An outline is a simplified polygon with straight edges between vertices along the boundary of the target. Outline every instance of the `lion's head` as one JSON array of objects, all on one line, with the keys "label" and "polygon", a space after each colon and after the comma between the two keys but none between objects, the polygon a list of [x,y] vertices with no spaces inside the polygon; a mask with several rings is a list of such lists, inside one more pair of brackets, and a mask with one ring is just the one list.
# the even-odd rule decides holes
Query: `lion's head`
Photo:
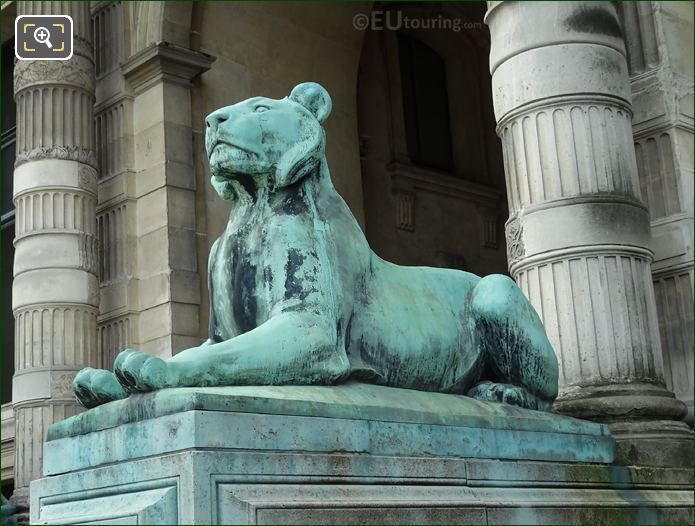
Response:
[{"label": "lion's head", "polygon": [[212,184],[223,199],[232,200],[236,198],[242,186],[247,189],[248,185],[267,186],[273,191],[289,185],[314,171],[324,156],[325,136],[322,125],[330,113],[332,104],[328,93],[320,84],[309,82],[296,86],[288,97],[278,100],[261,97],[254,97],[230,106],[216,110],[206,118],[206,136],[205,143],[212,176]]}]

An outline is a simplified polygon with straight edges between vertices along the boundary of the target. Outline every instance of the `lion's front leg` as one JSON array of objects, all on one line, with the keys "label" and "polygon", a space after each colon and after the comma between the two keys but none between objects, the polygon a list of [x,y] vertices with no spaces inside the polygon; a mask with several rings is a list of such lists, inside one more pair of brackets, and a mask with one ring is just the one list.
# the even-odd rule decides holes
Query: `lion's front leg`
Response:
[{"label": "lion's front leg", "polygon": [[143,392],[161,389],[170,385],[176,385],[175,368],[158,358],[143,352],[131,349],[127,349],[118,355],[114,364],[114,372],[99,369],[87,368],[81,370],[76,376],[73,382],[73,388],[78,402],[88,409],[111,401],[125,398],[134,392]]},{"label": "lion's front leg", "polygon": [[84,368],[76,376],[73,382],[73,387],[77,400],[83,407],[90,408],[115,400],[126,398],[128,394],[113,373],[105,370],[89,368]]},{"label": "lion's front leg", "polygon": [[146,392],[179,385],[176,365],[144,352],[131,349],[127,349],[119,353],[114,363],[114,374],[127,392]]},{"label": "lion's front leg", "polygon": [[[182,365],[176,362],[166,361],[144,352],[131,349],[127,349],[119,353],[114,363],[114,372],[100,369],[88,368],[82,369],[76,376],[73,382],[73,387],[77,401],[86,408],[92,408],[116,400],[127,398],[131,393],[152,391],[182,385],[181,375]],[[208,340],[199,347],[205,347],[213,344],[213,340]],[[195,351],[199,348],[193,348],[186,351]]]},{"label": "lion's front leg", "polygon": [[[116,359],[115,372],[120,383],[130,392],[143,392],[169,387],[304,384],[329,384],[338,382],[348,375],[350,367],[344,347],[338,336],[339,307],[333,285],[337,279],[326,252],[327,241],[317,238],[319,229],[305,218],[292,216],[273,226],[269,226],[265,236],[273,240],[264,273],[257,278],[264,280],[266,273],[272,276],[271,280],[259,282],[254,291],[268,290],[255,299],[265,301],[269,317],[249,331],[227,340],[185,350],[166,360],[135,351],[125,351]],[[214,311],[210,318],[221,316],[235,316],[234,311],[224,312]]]},{"label": "lion's front leg", "polygon": [[337,347],[336,342],[335,327],[319,318],[295,313],[285,313],[272,318],[255,329],[227,341],[206,346],[203,353],[199,348],[188,349],[167,360],[162,360],[142,352],[129,350],[122,352],[115,361],[115,375],[128,392],[144,392],[170,387],[301,384],[333,384],[345,378],[349,372],[349,362],[344,350]]}]

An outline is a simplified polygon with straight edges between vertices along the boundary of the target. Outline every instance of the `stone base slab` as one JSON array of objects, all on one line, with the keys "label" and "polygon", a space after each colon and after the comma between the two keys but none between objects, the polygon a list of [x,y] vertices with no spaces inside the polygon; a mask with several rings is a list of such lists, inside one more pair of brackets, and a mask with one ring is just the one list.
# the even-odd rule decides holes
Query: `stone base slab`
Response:
[{"label": "stone base slab", "polygon": [[333,387],[247,387],[171,389],[113,402],[51,426],[44,452],[44,477],[31,484],[32,523],[50,524],[421,523],[689,523],[692,518],[692,471],[611,466],[616,447],[606,425],[457,396],[395,389],[356,383]]},{"label": "stone base slab", "polygon": [[211,448],[280,451],[340,452],[392,456],[424,456],[611,463],[615,455],[615,444],[607,426],[560,415],[528,410],[505,404],[482,402],[468,397],[385,387],[359,383],[349,383],[338,386],[256,386],[167,389],[106,404],[53,425],[48,430],[43,469],[45,475],[54,475],[105,464],[190,449]]}]

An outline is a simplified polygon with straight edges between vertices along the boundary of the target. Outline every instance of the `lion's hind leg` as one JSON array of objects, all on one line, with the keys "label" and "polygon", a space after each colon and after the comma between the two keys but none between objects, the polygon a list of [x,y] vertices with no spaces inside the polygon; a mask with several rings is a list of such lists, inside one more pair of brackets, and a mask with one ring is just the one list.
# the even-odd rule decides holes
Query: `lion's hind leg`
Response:
[{"label": "lion's hind leg", "polygon": [[549,410],[557,395],[558,373],[558,361],[538,315],[521,291],[509,277],[497,275],[483,277],[474,288],[469,299],[469,313],[473,318],[479,346],[485,363],[482,381],[470,391],[468,395],[481,399],[504,402],[532,409]]}]

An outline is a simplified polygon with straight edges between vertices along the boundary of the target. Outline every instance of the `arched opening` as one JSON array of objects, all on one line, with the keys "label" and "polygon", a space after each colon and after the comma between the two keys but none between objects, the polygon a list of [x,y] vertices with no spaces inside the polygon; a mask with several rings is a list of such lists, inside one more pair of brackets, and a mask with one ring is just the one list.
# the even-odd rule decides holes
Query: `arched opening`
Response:
[{"label": "arched opening", "polygon": [[401,264],[453,267],[481,274],[508,272],[502,226],[507,217],[506,194],[501,143],[496,135],[491,93],[491,80],[488,68],[489,34],[483,20],[486,6],[482,3],[395,4],[386,3],[374,5],[371,26],[366,32],[361,56],[358,80],[358,122],[367,235],[372,248],[382,257]]}]

